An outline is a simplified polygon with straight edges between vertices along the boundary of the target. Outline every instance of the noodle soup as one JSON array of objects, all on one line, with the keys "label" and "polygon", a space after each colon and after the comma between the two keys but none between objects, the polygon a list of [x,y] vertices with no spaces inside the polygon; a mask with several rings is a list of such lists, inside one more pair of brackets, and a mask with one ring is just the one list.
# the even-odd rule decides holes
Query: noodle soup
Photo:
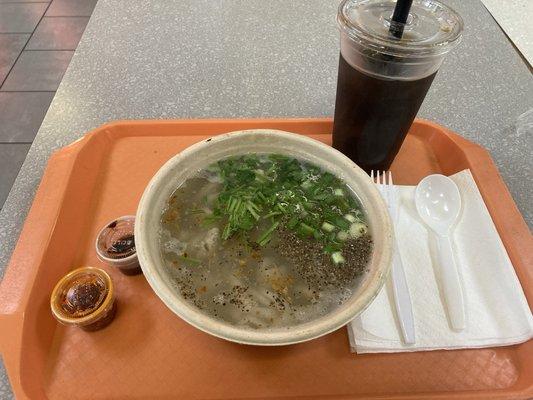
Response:
[{"label": "noodle soup", "polygon": [[185,300],[205,314],[236,326],[257,329],[288,327],[311,321],[332,311],[348,299],[366,271],[372,250],[372,240],[364,213],[355,193],[341,180],[332,174],[304,161],[276,154],[251,154],[223,159],[190,177],[172,193],[161,216],[160,249],[165,268],[175,289]]}]

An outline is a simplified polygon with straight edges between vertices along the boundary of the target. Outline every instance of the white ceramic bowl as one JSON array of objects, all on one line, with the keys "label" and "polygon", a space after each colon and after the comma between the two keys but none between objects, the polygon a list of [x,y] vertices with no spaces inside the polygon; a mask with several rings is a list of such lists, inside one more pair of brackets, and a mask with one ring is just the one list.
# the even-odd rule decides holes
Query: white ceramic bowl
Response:
[{"label": "white ceramic bowl", "polygon": [[[392,241],[391,223],[382,198],[367,174],[342,153],[322,143],[304,136],[280,131],[260,129],[227,133],[205,140],[186,149],[165,163],[147,185],[138,207],[135,228],[135,238],[137,253],[144,275],[155,292],[173,312],[192,325],[215,336],[239,343],[259,345],[283,345],[301,342],[324,335],[345,325],[368,306],[382,287],[390,268]],[[373,240],[373,250],[369,264],[369,271],[349,299],[333,312],[304,324],[286,328],[255,330],[250,328],[238,327],[210,317],[192,306],[178,294],[169,282],[163,263],[159,247],[160,218],[169,196],[178,187],[192,174],[212,163],[229,156],[250,153],[278,153],[308,161],[329,171],[344,180],[357,194],[365,210]]]}]

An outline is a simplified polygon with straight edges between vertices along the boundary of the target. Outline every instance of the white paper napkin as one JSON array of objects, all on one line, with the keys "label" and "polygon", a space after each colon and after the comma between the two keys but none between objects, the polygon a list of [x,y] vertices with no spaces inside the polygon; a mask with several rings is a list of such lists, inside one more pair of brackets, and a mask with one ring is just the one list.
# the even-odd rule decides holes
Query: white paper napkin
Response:
[{"label": "white paper napkin", "polygon": [[434,251],[433,235],[429,232],[418,217],[414,203],[414,186],[399,186],[400,209],[399,222],[396,228],[401,255],[412,300],[415,322],[416,344],[409,346],[403,345],[395,310],[390,279],[370,306],[358,317],[348,325],[351,349],[358,353],[395,352],[501,346],[523,342],[533,337],[533,318],[522,289],[510,260],[469,170],[451,176],[459,188],[462,200],[462,211],[453,236],[454,251],[463,287],[468,327],[463,332],[455,332],[450,329],[447,317],[445,302],[439,289],[438,268]]}]

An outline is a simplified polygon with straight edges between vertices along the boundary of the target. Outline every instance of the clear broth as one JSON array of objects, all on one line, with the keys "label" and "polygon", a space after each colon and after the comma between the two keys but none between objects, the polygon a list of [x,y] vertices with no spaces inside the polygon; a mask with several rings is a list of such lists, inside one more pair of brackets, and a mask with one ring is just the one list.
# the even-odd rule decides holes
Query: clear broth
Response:
[{"label": "clear broth", "polygon": [[[255,244],[253,240],[270,225],[266,219],[259,222],[257,227],[251,230],[247,241],[235,235],[224,241],[221,236],[225,221],[219,220],[206,227],[203,222],[204,216],[209,214],[222,188],[220,177],[208,168],[192,176],[173,192],[161,217],[160,248],[166,270],[175,289],[189,303],[211,317],[221,320],[236,326],[257,329],[288,327],[308,322],[325,315],[336,309],[353,294],[366,270],[372,247],[370,233],[346,242],[347,262],[336,266],[324,252],[320,244],[312,238],[303,239],[281,225],[274,233],[270,242],[262,247]],[[345,185],[346,193],[357,198],[352,190]],[[303,167],[310,164],[300,161]]]}]

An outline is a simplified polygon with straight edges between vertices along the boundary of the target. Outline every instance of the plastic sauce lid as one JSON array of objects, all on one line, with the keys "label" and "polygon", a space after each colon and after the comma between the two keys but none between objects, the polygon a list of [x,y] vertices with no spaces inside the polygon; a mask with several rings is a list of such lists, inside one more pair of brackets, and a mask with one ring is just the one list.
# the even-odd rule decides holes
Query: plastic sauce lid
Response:
[{"label": "plastic sauce lid", "polygon": [[134,236],[134,232],[135,216],[124,216],[112,221],[102,228],[97,236],[95,244],[97,255],[100,260],[108,264],[122,269],[135,268],[139,267],[136,251]]},{"label": "plastic sauce lid", "polygon": [[340,29],[353,40],[365,47],[378,52],[400,57],[424,57],[444,54],[460,42],[463,25],[463,21],[459,14],[449,7],[435,0],[414,0],[409,15],[402,38],[398,40],[389,33],[390,22],[396,2],[389,0],[343,0],[339,7],[337,19]]},{"label": "plastic sauce lid", "polygon": [[113,306],[114,300],[114,289],[112,281],[109,275],[104,271],[100,269],[92,267],[81,267],[64,276],[56,285],[53,290],[50,301],[52,313],[57,320],[65,324],[71,325],[86,326],[96,322],[107,315]]}]

